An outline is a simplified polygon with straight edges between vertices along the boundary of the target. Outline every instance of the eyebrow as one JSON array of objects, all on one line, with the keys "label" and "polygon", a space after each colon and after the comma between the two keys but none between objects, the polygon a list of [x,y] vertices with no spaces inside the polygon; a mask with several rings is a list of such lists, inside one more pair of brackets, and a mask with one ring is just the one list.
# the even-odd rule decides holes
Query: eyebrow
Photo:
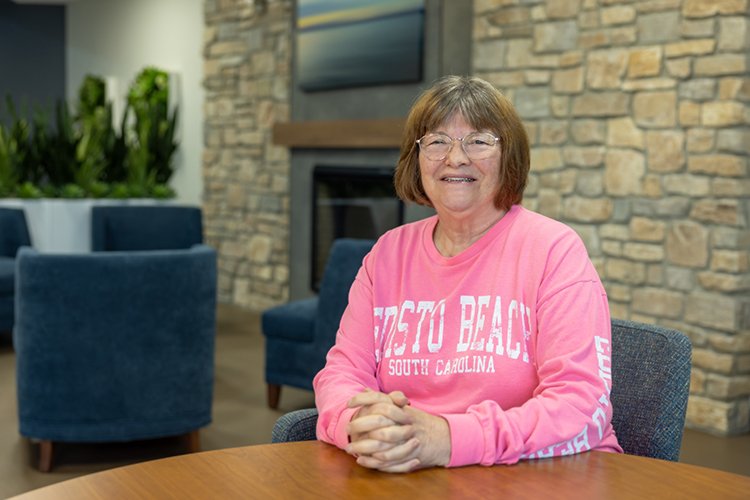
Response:
[{"label": "eyebrow", "polygon": [[[453,136],[446,132],[438,129],[438,130],[427,131],[427,134],[439,134],[454,138]],[[480,130],[474,129],[464,134],[461,138],[465,137],[474,133],[492,133],[492,132],[485,130]]]}]

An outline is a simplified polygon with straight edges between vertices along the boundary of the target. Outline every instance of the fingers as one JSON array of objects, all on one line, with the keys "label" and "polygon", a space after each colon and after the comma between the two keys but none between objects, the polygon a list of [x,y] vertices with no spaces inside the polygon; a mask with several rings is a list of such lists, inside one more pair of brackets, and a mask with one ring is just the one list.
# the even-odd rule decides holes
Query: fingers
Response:
[{"label": "fingers", "polygon": [[373,439],[362,439],[351,443],[346,447],[345,451],[349,454],[358,457],[364,455],[371,455],[376,452],[383,451],[393,446],[394,444]]},{"label": "fingers", "polygon": [[404,463],[386,467],[382,467],[378,469],[383,472],[396,473],[405,473],[410,472],[420,467],[420,461],[417,459],[413,459]]},{"label": "fingers", "polygon": [[374,463],[371,458],[365,457],[357,457],[357,463],[362,466],[365,467],[391,473],[403,473],[410,472],[418,468],[420,464],[419,460],[415,458],[402,463],[392,464],[383,464],[376,461]]},{"label": "fingers", "polygon": [[412,407],[402,391],[394,391],[388,394],[367,389],[348,400],[349,408],[359,408],[348,425],[347,430],[351,441],[345,450],[357,458],[357,463],[365,467],[386,472],[408,472],[418,468],[445,465],[450,462],[450,430],[445,419]]},{"label": "fingers", "polygon": [[394,391],[388,394],[367,389],[364,390],[353,397],[348,401],[348,407],[352,408],[353,407],[377,404],[378,403],[391,403],[401,407],[407,406],[409,401],[402,391]]},{"label": "fingers", "polygon": [[393,425],[391,426],[383,427],[370,431],[367,435],[368,438],[390,443],[399,443],[404,442],[416,435],[416,428],[412,425]]},{"label": "fingers", "polygon": [[[358,394],[357,394],[348,401],[347,405],[350,409],[359,407],[359,410],[351,421],[355,421],[370,415],[382,415],[391,421],[389,422],[380,421],[380,425],[393,425],[393,423],[405,425],[411,423],[411,418],[401,409],[408,405],[408,400],[401,391],[395,391],[389,394],[366,389]],[[372,425],[378,425],[378,422],[373,422]]]},{"label": "fingers", "polygon": [[369,456],[374,459],[378,460],[384,463],[400,463],[413,458],[417,458],[416,455],[420,442],[417,438],[411,438],[403,443],[384,450],[378,451]]},{"label": "fingers", "polygon": [[374,430],[395,425],[397,424],[393,419],[381,414],[371,414],[364,416],[359,416],[350,421],[347,427],[347,432],[351,437],[351,435],[367,433]]},{"label": "fingers", "polygon": [[409,401],[402,391],[394,391],[388,394],[389,398],[391,399],[393,403],[400,407],[404,407],[409,405]]},{"label": "fingers", "polygon": [[354,434],[352,437],[352,442],[347,446],[346,451],[351,454],[356,455],[370,455],[380,451],[384,451],[406,442],[414,437],[415,431],[412,426],[389,426],[391,427],[380,428],[367,433]]},{"label": "fingers", "polygon": [[371,405],[382,403],[393,404],[389,396],[383,393],[369,390],[364,391],[359,393],[352,397],[348,402],[348,408]]},{"label": "fingers", "polygon": [[416,430],[412,424],[413,417],[407,412],[409,401],[402,391],[394,391],[388,394],[367,389],[348,400],[348,408],[360,408],[346,427],[351,442],[345,450],[356,457],[363,466],[389,472],[406,472],[419,466],[419,460],[415,452],[419,442],[414,438]]},{"label": "fingers", "polygon": [[361,455],[357,457],[357,463],[362,466],[387,472],[407,472],[413,470],[419,466],[420,462],[417,457],[417,453],[419,446],[419,442],[416,438],[412,438],[402,444],[394,446],[381,451],[375,451],[374,453]]},{"label": "fingers", "polygon": [[346,452],[356,457],[365,455],[374,457],[380,460],[389,460],[395,455],[389,454],[384,454],[404,444],[414,437],[410,434],[398,433],[402,435],[396,435],[388,436],[384,439],[373,438],[366,435],[358,439],[351,442],[346,448]]}]

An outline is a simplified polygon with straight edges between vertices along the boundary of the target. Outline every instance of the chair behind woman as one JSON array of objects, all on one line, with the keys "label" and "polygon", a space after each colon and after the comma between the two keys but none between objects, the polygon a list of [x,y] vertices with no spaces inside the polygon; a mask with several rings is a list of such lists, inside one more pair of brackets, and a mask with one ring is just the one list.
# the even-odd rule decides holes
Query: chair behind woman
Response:
[{"label": "chair behind woman", "polygon": [[612,323],[612,372],[613,388],[610,396],[614,411],[612,421],[618,440],[625,453],[675,461],[679,458],[689,392],[692,347],[689,339],[682,332],[653,325],[614,319]]}]

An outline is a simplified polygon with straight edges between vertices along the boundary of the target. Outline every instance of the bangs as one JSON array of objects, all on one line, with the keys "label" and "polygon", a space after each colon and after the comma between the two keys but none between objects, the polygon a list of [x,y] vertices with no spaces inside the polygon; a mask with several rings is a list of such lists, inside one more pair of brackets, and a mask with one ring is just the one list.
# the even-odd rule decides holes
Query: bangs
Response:
[{"label": "bangs", "polygon": [[501,114],[499,103],[493,99],[488,99],[486,93],[471,85],[462,85],[456,88],[449,89],[441,95],[434,95],[431,104],[425,108],[422,113],[423,130],[420,130],[420,136],[436,129],[446,122],[456,113],[460,113],[467,123],[477,130],[488,130],[498,134],[502,131],[498,130],[498,118]]}]

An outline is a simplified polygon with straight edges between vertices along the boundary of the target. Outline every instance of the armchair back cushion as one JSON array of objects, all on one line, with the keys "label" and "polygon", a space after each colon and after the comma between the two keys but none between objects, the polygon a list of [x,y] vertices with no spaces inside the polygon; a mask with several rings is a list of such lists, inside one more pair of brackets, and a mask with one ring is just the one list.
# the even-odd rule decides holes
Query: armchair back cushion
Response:
[{"label": "armchair back cushion", "polygon": [[146,250],[184,249],[203,242],[202,225],[202,213],[200,207],[163,205],[126,205],[122,206],[94,206],[91,213],[92,233],[92,251],[123,251]]},{"label": "armchair back cushion", "polygon": [[0,333],[5,338],[9,339],[14,323],[15,264],[15,260],[18,250],[22,247],[31,245],[30,237],[24,210],[20,208],[8,208],[2,207],[0,211]]},{"label": "armchair back cushion", "polygon": [[2,256],[14,258],[19,248],[23,246],[31,246],[31,243],[26,218],[23,209],[9,208],[0,208],[0,256]]},{"label": "armchair back cushion", "polygon": [[[365,256],[371,249],[375,242],[371,240],[361,239],[343,238],[335,240],[325,266],[318,297],[319,301],[315,329],[315,337],[324,358],[330,348],[334,345],[341,318],[348,304],[349,291]],[[322,370],[324,363],[318,367]]]}]

